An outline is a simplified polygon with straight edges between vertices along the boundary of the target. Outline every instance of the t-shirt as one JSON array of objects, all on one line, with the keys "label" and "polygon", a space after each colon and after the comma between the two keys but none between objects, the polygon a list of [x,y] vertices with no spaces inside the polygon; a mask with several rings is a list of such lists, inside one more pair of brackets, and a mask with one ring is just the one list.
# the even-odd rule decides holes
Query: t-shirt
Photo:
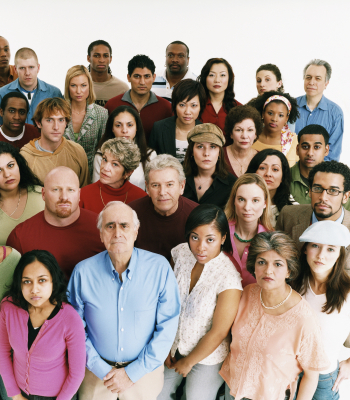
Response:
[{"label": "t-shirt", "polygon": [[188,145],[188,140],[184,141],[176,139],[176,157],[181,163],[181,165],[184,161],[186,152]]},{"label": "t-shirt", "polygon": [[60,267],[65,274],[67,278],[69,278],[76,264],[105,250],[103,243],[101,241],[99,232],[96,226],[97,214],[88,210],[80,209],[80,215],[78,219],[70,225],[63,227],[54,226],[45,221],[44,210],[31,218],[20,224],[12,231],[7,240],[7,245],[13,247],[22,254],[35,249],[47,250],[54,255]]},{"label": "t-shirt", "polygon": [[129,90],[129,86],[126,83],[112,75],[111,79],[105,82],[93,82],[93,86],[96,97],[95,103],[103,107],[107,102],[109,100],[114,97],[124,93]]},{"label": "t-shirt", "polygon": [[21,134],[16,137],[12,137],[5,135],[1,128],[0,129],[0,142],[4,142],[9,143],[15,147],[19,149],[21,149],[21,148],[32,140],[40,137],[41,134],[35,126],[26,123]]},{"label": "t-shirt", "polygon": [[155,211],[154,206],[150,197],[145,197],[129,203],[129,206],[135,210],[140,222],[140,226],[135,246],[136,247],[162,255],[170,261],[171,257],[171,250],[179,244],[184,242],[185,238],[185,224],[190,213],[198,204],[180,195],[179,200],[178,208],[171,216],[163,216]]}]

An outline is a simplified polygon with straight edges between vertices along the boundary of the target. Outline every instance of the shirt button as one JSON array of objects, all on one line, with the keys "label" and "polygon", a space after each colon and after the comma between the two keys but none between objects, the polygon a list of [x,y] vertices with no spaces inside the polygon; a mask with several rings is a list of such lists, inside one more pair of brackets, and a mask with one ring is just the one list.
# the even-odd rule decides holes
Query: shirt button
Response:
[{"label": "shirt button", "polygon": [[124,328],[121,328],[122,333],[124,330]]},{"label": "shirt button", "polygon": [[123,311],[123,308],[121,308],[121,311]]}]

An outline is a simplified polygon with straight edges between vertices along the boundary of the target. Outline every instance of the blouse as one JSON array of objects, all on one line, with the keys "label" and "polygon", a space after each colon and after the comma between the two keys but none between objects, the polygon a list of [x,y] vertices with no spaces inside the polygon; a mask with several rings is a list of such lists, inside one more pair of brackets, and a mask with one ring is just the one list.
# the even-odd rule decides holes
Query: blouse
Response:
[{"label": "blouse", "polygon": [[[201,275],[198,281],[189,294],[192,270],[197,261],[190,249],[188,243],[182,243],[171,250],[172,257],[174,261],[174,271],[178,284],[180,293],[181,307],[178,329],[176,335],[175,340],[171,349],[171,355],[174,356],[177,349],[181,355],[186,356],[195,348],[200,340],[211,328],[218,295],[225,290],[232,289],[242,290],[241,281],[239,274],[234,267],[227,256],[222,252],[216,257],[208,262],[204,267]],[[218,347],[208,356],[199,362],[199,364],[210,365],[214,365],[223,361],[229,352],[229,337],[226,337]]]},{"label": "blouse", "polygon": [[5,245],[8,237],[14,228],[21,223],[30,218],[41,211],[43,211],[45,207],[45,203],[43,199],[42,200],[41,187],[36,185],[34,191],[28,191],[27,200],[24,210],[22,214],[19,218],[15,219],[9,216],[4,212],[0,208],[0,227],[1,225],[0,234],[0,245]]},{"label": "blouse", "polygon": [[285,398],[285,392],[288,386],[291,390],[291,399],[293,399],[299,374],[305,369],[316,371],[322,371],[330,365],[323,348],[321,332],[316,316],[310,305],[303,299],[289,310],[278,316],[265,313],[260,301],[261,287],[257,284],[253,284],[244,288],[237,315],[231,330],[232,338],[230,353],[225,360],[220,372],[230,389],[230,394],[238,399],[245,398],[257,400],[280,400]]}]

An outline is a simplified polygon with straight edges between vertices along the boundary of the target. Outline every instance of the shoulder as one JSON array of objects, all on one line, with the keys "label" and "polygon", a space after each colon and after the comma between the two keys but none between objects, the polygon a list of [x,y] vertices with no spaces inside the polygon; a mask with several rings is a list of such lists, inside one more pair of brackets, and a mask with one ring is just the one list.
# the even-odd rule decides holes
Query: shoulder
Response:
[{"label": "shoulder", "polygon": [[16,80],[6,85],[1,88],[0,89],[0,96],[3,96],[12,91],[16,91],[18,87],[18,77]]},{"label": "shoulder", "polygon": [[192,253],[189,247],[188,243],[182,243],[178,245],[171,250],[171,254],[173,258],[174,262],[175,262],[180,258],[189,257],[187,256],[192,255]]},{"label": "shoulder", "polygon": [[55,86],[43,81],[38,79],[39,83],[39,87],[43,89],[49,90],[52,94],[57,94],[61,95],[61,93],[60,89]]},{"label": "shoulder", "polygon": [[[96,223],[97,225],[97,215],[95,212],[85,209],[80,209],[80,215],[79,219],[82,223],[86,223],[86,224],[90,229],[88,230],[97,230]],[[95,223],[91,226],[89,226],[91,223],[93,222]]]},{"label": "shoulder", "polygon": [[122,103],[122,97],[124,96],[124,92],[123,94],[121,94],[110,99],[106,104],[106,106],[109,105],[117,103]]},{"label": "shoulder", "polygon": [[26,229],[30,228],[37,229],[39,226],[42,230],[42,226],[45,222],[44,215],[44,211],[40,211],[40,212],[31,217],[17,225],[13,230],[12,232],[16,232],[17,234],[21,234],[21,233],[26,231]]},{"label": "shoulder", "polygon": [[182,211],[185,213],[189,214],[192,210],[198,206],[198,203],[194,202],[195,201],[190,200],[183,196],[180,196],[179,201],[182,201],[183,205],[183,207]]},{"label": "shoulder", "polygon": [[138,265],[141,265],[146,267],[147,269],[152,268],[153,270],[157,270],[161,269],[161,272],[168,272],[171,267],[167,259],[163,256],[149,251],[134,247],[134,251],[133,256],[136,256],[137,258]]},{"label": "shoulder", "polygon": [[99,181],[92,183],[81,188],[81,196],[91,195],[93,192],[98,191],[98,186],[99,188],[98,182]]},{"label": "shoulder", "polygon": [[141,215],[143,210],[147,211],[146,209],[149,204],[149,196],[146,197],[146,196],[139,199],[133,201],[128,204],[129,206],[137,212],[140,212]]},{"label": "shoulder", "polygon": [[283,207],[280,213],[280,215],[287,215],[295,218],[299,217],[300,214],[304,214],[308,213],[312,214],[312,209],[310,204],[300,204],[296,205],[287,205]]},{"label": "shoulder", "polygon": [[80,144],[68,139],[64,138],[63,139],[65,140],[65,144],[64,147],[69,151],[73,151],[74,153],[85,154],[86,154],[84,149]]},{"label": "shoulder", "polygon": [[93,103],[88,106],[98,115],[96,116],[107,116],[108,118],[108,113],[107,109],[95,103]]},{"label": "shoulder", "polygon": [[[171,110],[171,103],[167,100],[166,100],[163,98],[159,96],[155,95],[158,101],[158,106],[159,105],[163,106],[163,107]],[[157,104],[157,103],[153,103],[156,104]]]},{"label": "shoulder", "polygon": [[65,303],[63,303],[62,306],[62,314],[61,314],[67,322],[73,322],[81,324],[81,319],[78,313],[71,304]]},{"label": "shoulder", "polygon": [[71,279],[80,275],[85,278],[88,279],[88,274],[91,273],[96,273],[97,270],[99,266],[104,264],[107,253],[107,250],[104,251],[86,259],[81,261],[75,267],[72,274]]},{"label": "shoulder", "polygon": [[343,116],[343,112],[340,106],[334,102],[330,100],[324,96],[323,97],[323,98],[328,107],[328,109],[332,114],[336,113],[339,117],[339,115]]},{"label": "shoulder", "polygon": [[230,186],[234,186],[232,185],[236,182],[237,178],[233,175],[230,173],[229,172],[226,178],[227,181]]},{"label": "shoulder", "polygon": [[[176,117],[172,116],[159,121],[156,121],[154,124],[154,129],[161,129],[165,127],[166,126],[175,126],[176,124]],[[164,131],[160,132],[158,133],[162,133]],[[165,132],[163,133],[167,134],[167,132]]]}]

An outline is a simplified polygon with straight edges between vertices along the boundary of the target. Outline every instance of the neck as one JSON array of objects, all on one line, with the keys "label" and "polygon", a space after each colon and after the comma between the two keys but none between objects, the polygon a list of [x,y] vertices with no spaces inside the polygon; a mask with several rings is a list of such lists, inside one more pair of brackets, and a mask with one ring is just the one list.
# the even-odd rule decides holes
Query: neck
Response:
[{"label": "neck", "polygon": [[[151,93],[149,92],[142,95],[140,95],[135,92],[131,89],[130,94],[132,101],[135,105],[137,105],[141,106],[141,108],[147,103],[150,97]],[[140,108],[139,106],[138,108]]]},{"label": "neck", "polygon": [[176,118],[176,126],[181,130],[188,132],[195,127],[195,121],[194,121],[190,124],[185,124],[178,118]]},{"label": "neck", "polygon": [[126,181],[124,178],[120,180],[118,180],[118,181],[111,184],[105,185],[108,186],[114,189],[117,189],[122,187]]},{"label": "neck", "polygon": [[222,103],[225,95],[225,91],[221,92],[223,93],[217,93],[209,92],[209,95],[212,103]]},{"label": "neck", "polygon": [[251,151],[251,148],[245,149],[239,148],[235,146],[235,143],[233,143],[230,147],[230,149],[235,158],[243,160],[249,156]]},{"label": "neck", "polygon": [[8,65],[2,68],[0,68],[0,75],[2,78],[6,78],[3,80],[5,80],[9,77],[10,71],[10,66]]},{"label": "neck", "polygon": [[280,144],[281,136],[281,132],[271,131],[270,132],[266,126],[264,126],[262,134],[263,135],[267,138],[275,140],[279,142]]},{"label": "neck", "polygon": [[285,283],[281,286],[271,290],[262,289],[261,295],[264,303],[267,307],[272,307],[278,304],[286,298],[290,291],[290,287]]},{"label": "neck", "polygon": [[271,189],[273,190],[269,190],[270,198],[272,206],[273,205],[275,205],[274,197],[277,191],[277,189]]},{"label": "neck", "polygon": [[326,293],[327,283],[328,277],[330,273],[330,271],[326,271],[326,273],[322,274],[318,274],[314,272],[314,271],[310,269],[311,271],[311,275],[309,279],[311,287],[315,294],[321,294]]},{"label": "neck", "polygon": [[258,230],[258,221],[249,221],[249,222],[241,220],[238,218],[237,222],[236,220],[235,231],[240,237],[240,238],[244,239],[248,239],[253,237],[257,234]]},{"label": "neck", "polygon": [[77,207],[77,208],[69,217],[63,218],[58,217],[56,214],[50,211],[45,207],[44,212],[44,217],[47,223],[54,226],[61,227],[65,227],[70,225],[74,223],[80,216],[80,207]]},{"label": "neck", "polygon": [[16,187],[16,188],[11,191],[0,190],[0,200],[1,204],[4,200],[11,199],[18,199],[19,194],[20,190],[19,186]]},{"label": "neck", "polygon": [[323,94],[323,93],[316,96],[310,96],[306,95],[307,105],[308,106],[310,110],[314,110],[318,105],[322,98]]},{"label": "neck", "polygon": [[79,112],[79,113],[85,110],[86,110],[87,104],[87,102],[81,101],[77,102],[76,100],[72,100],[71,103],[71,105],[72,111]]},{"label": "neck", "polygon": [[23,131],[24,126],[23,125],[20,131],[21,132],[14,132],[8,129],[7,128],[4,124],[3,126],[2,124],[1,129],[5,135],[9,136],[10,137],[16,137],[20,135]]},{"label": "neck", "polygon": [[340,218],[342,213],[343,208],[343,204],[338,211],[334,214],[327,218],[323,218],[319,217],[316,215],[317,220],[320,221],[326,220],[335,221]]},{"label": "neck", "polygon": [[60,145],[62,144],[63,138],[58,142],[56,143],[57,142],[46,141],[42,135],[39,139],[39,144],[42,148],[51,152],[55,152]]},{"label": "neck", "polygon": [[310,172],[312,168],[308,168],[303,165],[302,164],[299,160],[299,167],[300,173],[304,178],[308,178],[309,176],[309,172]]},{"label": "neck", "polygon": [[174,74],[170,71],[168,70],[166,70],[166,79],[167,79],[170,84],[170,80],[173,85],[171,86],[173,86],[177,83],[183,79],[187,72],[187,68],[186,71],[184,73],[180,74]]},{"label": "neck", "polygon": [[28,91],[32,91],[33,90],[37,87],[38,82],[36,79],[35,84],[34,82],[31,86],[27,86],[23,84],[21,84],[23,83],[19,81],[21,87],[26,90]]},{"label": "neck", "polygon": [[204,170],[198,167],[198,174],[196,176],[200,178],[211,178],[215,171],[216,167],[216,165],[215,165],[210,169],[206,169]]},{"label": "neck", "polygon": [[129,264],[132,254],[132,249],[131,252],[128,252],[120,254],[116,254],[108,251],[108,253],[111,259],[111,261],[115,269],[118,273],[121,281],[122,279],[122,274],[127,268]]},{"label": "neck", "polygon": [[101,72],[96,71],[91,68],[90,69],[90,74],[92,78],[93,82],[105,82],[111,79],[112,75],[108,73],[108,70]]},{"label": "neck", "polygon": [[49,312],[51,313],[55,307],[56,305],[49,302],[44,306],[44,305],[41,307],[36,307],[30,304],[29,306],[28,304],[28,311],[30,311],[30,314],[41,314]]}]

